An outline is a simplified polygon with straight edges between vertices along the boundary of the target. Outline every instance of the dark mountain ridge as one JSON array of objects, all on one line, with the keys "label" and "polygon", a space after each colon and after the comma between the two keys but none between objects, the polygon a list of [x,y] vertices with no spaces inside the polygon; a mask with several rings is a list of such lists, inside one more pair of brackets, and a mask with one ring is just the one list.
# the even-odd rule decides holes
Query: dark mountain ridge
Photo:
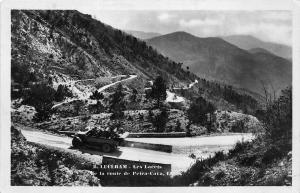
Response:
[{"label": "dark mountain ridge", "polygon": [[247,51],[233,45],[220,38],[200,38],[184,32],[176,32],[147,40],[147,43],[155,48],[166,56],[177,62],[182,62],[184,66],[188,66],[192,72],[198,75],[198,76],[223,82],[253,91],[259,93],[263,94],[262,82],[268,86],[272,87],[277,91],[291,84],[292,65],[289,61],[269,53],[264,54],[268,56],[263,57],[258,54],[252,54]]}]

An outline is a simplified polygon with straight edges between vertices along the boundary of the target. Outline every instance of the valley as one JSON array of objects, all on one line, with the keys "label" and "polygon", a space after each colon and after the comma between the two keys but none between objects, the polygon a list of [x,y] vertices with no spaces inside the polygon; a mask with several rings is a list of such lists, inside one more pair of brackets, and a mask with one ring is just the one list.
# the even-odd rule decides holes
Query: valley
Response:
[{"label": "valley", "polygon": [[[124,32],[76,10],[12,10],[11,87],[12,185],[62,185],[129,186],[206,186],[211,184],[218,185],[264,185],[289,184],[291,180],[289,176],[291,160],[291,96],[292,62],[263,49],[244,50],[220,38],[200,38],[184,32],[176,32],[164,35],[157,33]],[[136,165],[146,164],[150,172],[157,172],[158,165],[164,168],[162,172],[171,173],[160,178],[153,176],[119,176],[119,170],[111,170],[119,177],[102,175],[104,164],[123,164]],[[278,176],[268,178],[277,169],[278,162],[288,166]],[[240,171],[234,179],[228,177],[229,173],[235,173],[236,169]],[[94,150],[88,142],[88,136],[93,142]],[[116,151],[104,151],[106,144],[111,149]],[[125,139],[121,138],[122,134],[128,134]],[[139,172],[148,174],[148,170]]]},{"label": "valley", "polygon": [[[291,83],[292,71],[292,63],[288,60],[270,52],[255,52],[247,51],[253,48],[257,48],[246,44],[255,44],[255,41],[250,38],[250,40],[241,41],[228,38],[223,39],[216,37],[203,38],[197,37],[185,32],[175,32],[165,35],[159,36],[146,40],[148,44],[152,46],[167,57],[177,62],[182,63],[184,68],[189,68],[190,71],[201,77],[211,80],[222,82],[252,91],[264,95],[263,86],[279,94],[281,90]],[[268,43],[265,48],[274,47],[272,50],[278,50],[275,45],[267,47]],[[246,46],[235,46],[235,44],[242,45],[243,41]],[[286,49],[279,45],[277,47],[282,48],[282,52]],[[264,44],[260,43],[256,43],[257,46]]]}]

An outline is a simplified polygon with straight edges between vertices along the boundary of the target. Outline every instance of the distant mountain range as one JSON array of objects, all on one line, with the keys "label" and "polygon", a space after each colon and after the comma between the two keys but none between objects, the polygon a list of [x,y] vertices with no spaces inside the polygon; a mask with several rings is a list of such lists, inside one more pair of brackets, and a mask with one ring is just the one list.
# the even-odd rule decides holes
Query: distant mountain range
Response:
[{"label": "distant mountain range", "polygon": [[286,45],[268,42],[263,41],[256,38],[252,36],[248,35],[231,35],[233,36],[220,37],[223,39],[228,42],[237,46],[242,49],[248,50],[256,48],[261,48],[266,50],[276,55],[290,60],[292,57],[292,48]]},{"label": "distant mountain range", "polygon": [[182,62],[184,67],[188,66],[190,71],[198,75],[198,76],[213,79],[263,94],[262,83],[277,91],[291,84],[292,78],[292,65],[290,61],[284,58],[274,55],[269,50],[262,48],[258,48],[256,44],[254,49],[249,46],[249,51],[240,48],[220,38],[203,38],[197,37],[185,32],[177,32],[165,35],[164,35],[147,40],[147,43],[169,58],[178,62]]},{"label": "distant mountain range", "polygon": [[163,34],[152,32],[147,32],[139,31],[129,30],[125,30],[125,32],[136,37],[137,38],[141,39],[142,40],[149,39],[155,37],[160,36]]}]

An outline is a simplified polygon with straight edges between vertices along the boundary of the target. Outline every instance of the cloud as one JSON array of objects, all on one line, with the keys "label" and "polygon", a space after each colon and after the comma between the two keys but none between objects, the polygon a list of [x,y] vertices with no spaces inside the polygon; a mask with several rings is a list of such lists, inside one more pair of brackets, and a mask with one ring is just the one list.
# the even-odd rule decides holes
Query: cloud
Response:
[{"label": "cloud", "polygon": [[205,26],[203,25],[208,26],[221,25],[222,23],[221,19],[211,19],[207,18],[205,19],[194,19],[188,20],[182,19],[179,21],[179,25],[183,27],[190,27]]},{"label": "cloud", "polygon": [[169,22],[176,17],[175,15],[167,13],[162,13],[157,16],[157,17],[159,21],[164,22]]},{"label": "cloud", "polygon": [[242,35],[252,35],[262,40],[291,45],[292,21],[292,12],[288,11],[243,11],[239,10],[227,11],[191,10],[169,11],[165,10],[163,11],[131,10],[121,10],[117,11],[109,10],[101,10],[103,11],[88,12],[93,15],[96,15],[99,20],[120,29],[133,30],[148,32],[155,32],[163,34],[171,33],[177,31],[184,31],[200,37],[209,37],[233,35],[239,34]]},{"label": "cloud", "polygon": [[291,21],[291,17],[292,17],[290,12],[269,12],[264,14],[263,14],[262,18],[266,20],[277,21]]}]

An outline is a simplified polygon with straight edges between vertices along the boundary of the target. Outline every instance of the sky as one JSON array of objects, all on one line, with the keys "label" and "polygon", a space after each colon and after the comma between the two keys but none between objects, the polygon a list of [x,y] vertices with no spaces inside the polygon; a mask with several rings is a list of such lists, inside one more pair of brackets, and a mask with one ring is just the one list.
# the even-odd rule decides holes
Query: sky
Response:
[{"label": "sky", "polygon": [[217,11],[197,10],[184,10],[180,11],[172,10],[158,10],[154,11],[148,10],[88,10],[83,12],[91,15],[95,18],[113,27],[123,30],[132,30],[148,32],[154,32],[162,34],[171,33],[177,31],[184,31],[200,37],[210,37],[234,35],[252,35],[264,41],[279,43],[288,45],[292,45],[292,12],[288,11],[228,11],[221,10]]}]

